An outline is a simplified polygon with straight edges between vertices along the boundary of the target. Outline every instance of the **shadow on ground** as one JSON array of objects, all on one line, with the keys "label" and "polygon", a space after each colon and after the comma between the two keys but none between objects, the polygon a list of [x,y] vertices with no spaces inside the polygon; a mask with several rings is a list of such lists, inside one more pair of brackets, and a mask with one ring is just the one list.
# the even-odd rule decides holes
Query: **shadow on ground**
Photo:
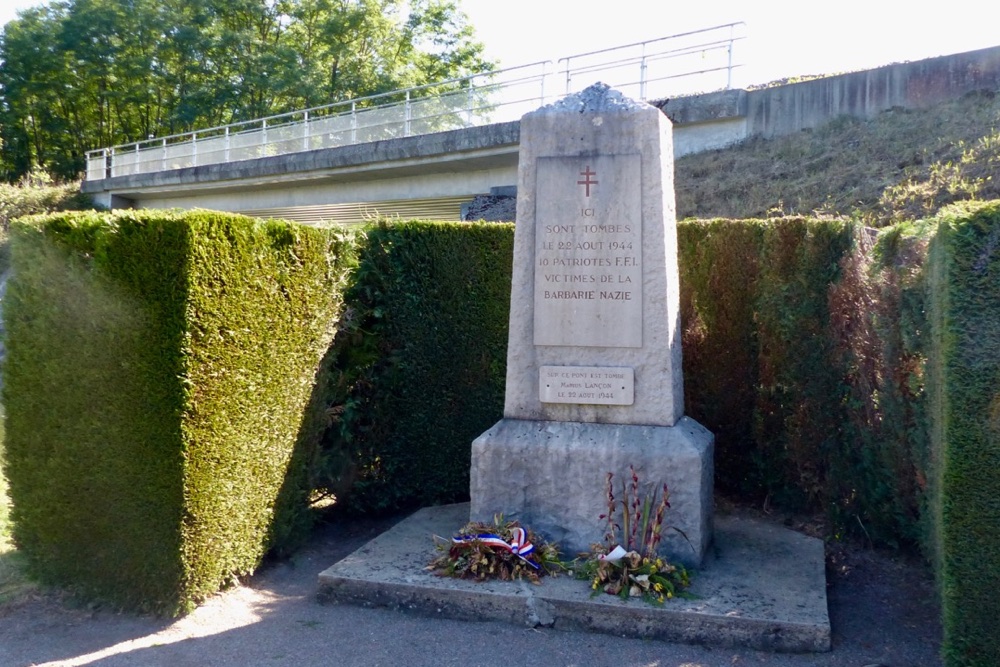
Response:
[{"label": "shadow on ground", "polygon": [[863,665],[898,665],[934,667],[941,664],[938,655],[940,636],[939,613],[928,569],[920,563],[880,552],[855,548],[838,548],[830,562],[828,590],[834,649],[825,654],[782,655],[750,650],[722,649],[516,627],[502,624],[455,621],[381,609],[319,604],[316,600],[317,574],[403,517],[383,520],[351,520],[320,527],[307,547],[290,560],[268,565],[241,586],[217,596],[187,617],[171,620],[115,614],[107,611],[73,607],[54,595],[36,596],[0,610],[0,667],[28,665],[172,666],[325,665],[492,666],[513,656],[530,664],[705,667],[746,665],[856,667]]}]

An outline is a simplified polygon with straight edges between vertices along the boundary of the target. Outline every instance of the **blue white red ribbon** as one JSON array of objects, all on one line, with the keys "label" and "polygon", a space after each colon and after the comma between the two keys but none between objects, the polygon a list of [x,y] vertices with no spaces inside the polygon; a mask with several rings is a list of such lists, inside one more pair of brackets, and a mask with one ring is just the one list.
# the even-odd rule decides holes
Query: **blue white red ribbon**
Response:
[{"label": "blue white red ribbon", "polygon": [[456,544],[467,544],[477,540],[489,546],[509,551],[534,568],[539,569],[537,564],[527,559],[527,556],[534,552],[534,546],[528,540],[526,531],[522,528],[518,527],[513,530],[512,540],[508,542],[498,535],[492,534],[483,534],[453,537],[452,541]]}]

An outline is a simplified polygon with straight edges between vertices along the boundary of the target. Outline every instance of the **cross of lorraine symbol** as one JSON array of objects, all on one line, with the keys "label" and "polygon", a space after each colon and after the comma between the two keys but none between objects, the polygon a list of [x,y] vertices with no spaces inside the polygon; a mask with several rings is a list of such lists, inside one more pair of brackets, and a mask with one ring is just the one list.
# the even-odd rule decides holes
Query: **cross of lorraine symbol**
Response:
[{"label": "cross of lorraine symbol", "polygon": [[579,172],[580,176],[584,176],[584,180],[578,180],[576,184],[585,186],[585,196],[589,198],[591,195],[591,186],[600,183],[596,180],[591,180],[591,177],[596,176],[596,171],[592,171],[590,166],[588,164],[585,171]]}]

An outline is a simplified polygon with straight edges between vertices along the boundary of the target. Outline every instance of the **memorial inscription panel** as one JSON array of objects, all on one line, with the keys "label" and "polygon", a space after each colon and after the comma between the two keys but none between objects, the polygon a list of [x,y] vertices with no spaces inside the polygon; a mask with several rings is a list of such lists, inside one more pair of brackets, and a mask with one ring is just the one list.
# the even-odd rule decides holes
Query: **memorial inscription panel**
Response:
[{"label": "memorial inscription panel", "polygon": [[556,403],[611,405],[631,405],[634,401],[634,369],[627,367],[541,366],[539,376],[540,398],[541,402]]},{"label": "memorial inscription panel", "polygon": [[534,287],[534,344],[548,346],[589,346],[642,348],[642,253],[640,156],[632,154],[584,157],[539,157],[536,169]]}]

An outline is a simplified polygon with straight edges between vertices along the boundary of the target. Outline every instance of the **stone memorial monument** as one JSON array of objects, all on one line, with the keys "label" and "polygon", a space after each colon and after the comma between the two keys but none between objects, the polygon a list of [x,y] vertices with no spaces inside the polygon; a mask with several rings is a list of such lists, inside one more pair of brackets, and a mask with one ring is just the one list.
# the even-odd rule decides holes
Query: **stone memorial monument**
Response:
[{"label": "stone memorial monument", "polygon": [[712,537],[713,435],[683,413],[679,304],[671,123],[657,108],[628,99],[599,83],[582,92],[525,115],[521,120],[517,209],[504,418],[474,441],[472,448],[471,519],[489,520],[499,513],[515,518],[561,546],[570,557],[602,539],[604,527],[598,516],[607,511],[605,485],[608,471],[620,481],[633,465],[643,482],[668,484],[671,506],[666,523],[681,529],[663,534],[663,553],[695,568],[700,565]]}]

